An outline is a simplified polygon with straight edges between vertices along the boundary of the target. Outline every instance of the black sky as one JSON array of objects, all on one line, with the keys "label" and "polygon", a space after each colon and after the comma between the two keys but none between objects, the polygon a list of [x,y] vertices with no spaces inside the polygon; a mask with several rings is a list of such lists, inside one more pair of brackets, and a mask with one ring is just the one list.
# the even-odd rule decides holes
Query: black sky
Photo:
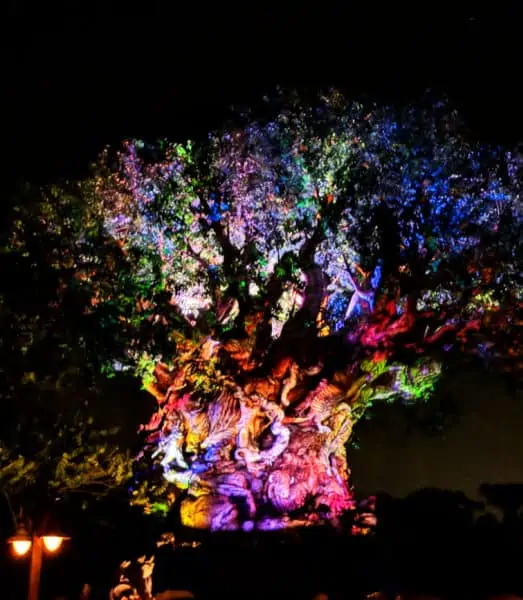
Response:
[{"label": "black sky", "polygon": [[77,174],[107,144],[129,137],[195,137],[220,124],[230,104],[255,101],[278,85],[314,88],[335,84],[352,96],[389,101],[417,98],[427,87],[449,94],[473,129],[482,137],[511,142],[523,138],[521,109],[523,94],[519,89],[520,33],[523,23],[513,2],[498,2],[483,9],[432,3],[413,9],[406,2],[383,8],[377,3],[325,2],[317,3],[273,2],[253,4],[155,1],[139,2],[134,9],[129,3],[111,1],[31,3],[27,0],[12,0],[4,9],[4,81],[6,105],[2,112],[4,142],[8,152],[8,177],[38,179]]}]

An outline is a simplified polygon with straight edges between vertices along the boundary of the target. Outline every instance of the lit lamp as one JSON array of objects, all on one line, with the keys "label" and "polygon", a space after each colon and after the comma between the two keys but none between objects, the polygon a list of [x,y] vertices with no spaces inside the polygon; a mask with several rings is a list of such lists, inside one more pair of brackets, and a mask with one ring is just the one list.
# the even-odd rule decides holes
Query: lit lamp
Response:
[{"label": "lit lamp", "polygon": [[24,526],[20,525],[17,529],[15,535],[8,539],[8,542],[11,546],[13,550],[14,554],[21,557],[26,555],[31,548],[32,544],[32,539]]},{"label": "lit lamp", "polygon": [[42,537],[43,545],[48,552],[53,553],[59,550],[63,542],[66,538],[62,536],[58,535],[46,535]]},{"label": "lit lamp", "polygon": [[8,542],[11,546],[15,555],[21,557],[26,556],[31,549],[31,559],[29,585],[28,596],[28,600],[38,600],[39,589],[43,550],[45,549],[48,553],[53,554],[59,551],[64,541],[71,538],[64,535],[57,530],[45,527],[39,532],[33,531],[32,536],[28,531],[23,524],[20,523],[16,530],[15,535],[9,538]]}]

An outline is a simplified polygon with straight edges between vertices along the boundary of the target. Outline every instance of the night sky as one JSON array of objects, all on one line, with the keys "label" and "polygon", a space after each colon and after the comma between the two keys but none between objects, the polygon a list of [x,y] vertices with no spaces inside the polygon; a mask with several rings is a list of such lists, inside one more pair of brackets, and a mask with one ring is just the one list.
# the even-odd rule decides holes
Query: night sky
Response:
[{"label": "night sky", "polygon": [[[11,0],[4,9],[2,96],[8,101],[2,112],[2,135],[7,158],[3,165],[10,185],[21,179],[49,181],[60,176],[80,176],[106,143],[116,143],[126,137],[197,138],[221,123],[231,105],[256,103],[278,85],[312,89],[334,85],[352,96],[396,103],[417,98],[427,87],[450,96],[475,136],[501,143],[523,142],[520,34],[523,24],[513,3],[499,1],[483,10],[463,7],[445,11],[438,2],[412,12],[396,3],[384,10],[376,3],[358,3],[358,8],[341,8],[353,4],[321,2],[321,8],[285,7],[269,2],[254,4],[211,3],[191,2],[181,9],[178,2],[144,2],[136,10],[122,2],[47,2],[37,6],[22,0]],[[366,492],[381,488],[399,496],[422,485],[461,488],[472,495],[481,481],[523,481],[523,450],[520,432],[523,426],[523,398],[511,396],[496,382],[460,377],[453,385],[463,407],[462,420],[443,437],[431,438],[418,432],[405,436],[405,423],[400,409],[391,409],[361,426],[361,452],[351,452],[355,482]]]},{"label": "night sky", "polygon": [[2,134],[9,158],[8,172],[13,177],[47,178],[81,171],[106,143],[132,136],[186,138],[201,135],[220,124],[231,104],[256,102],[277,85],[305,87],[338,86],[352,96],[389,101],[417,98],[427,87],[449,94],[473,130],[483,137],[512,141],[523,139],[519,66],[521,21],[513,2],[496,2],[493,10],[455,8],[448,12],[435,3],[414,13],[397,2],[385,10],[372,3],[321,2],[321,8],[295,8],[293,3],[262,3],[236,8],[236,3],[166,2],[149,1],[138,10],[126,3],[110,1],[30,3],[26,0],[10,0],[6,8],[2,82],[5,86]]},{"label": "night sky", "polygon": [[464,491],[469,498],[480,499],[479,486],[483,483],[523,483],[523,394],[509,392],[500,381],[480,372],[454,375],[445,385],[457,402],[460,416],[439,435],[430,436],[424,429],[413,427],[407,433],[407,427],[411,420],[407,418],[405,409],[400,405],[384,406],[373,419],[361,422],[357,427],[360,450],[349,450],[349,460],[357,492],[363,495],[382,491],[400,498],[422,487],[444,488]]}]

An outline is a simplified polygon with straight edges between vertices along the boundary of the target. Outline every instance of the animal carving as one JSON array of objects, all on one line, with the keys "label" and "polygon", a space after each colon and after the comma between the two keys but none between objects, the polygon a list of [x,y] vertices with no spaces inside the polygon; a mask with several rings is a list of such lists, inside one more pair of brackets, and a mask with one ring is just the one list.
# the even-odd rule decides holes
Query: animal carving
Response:
[{"label": "animal carving", "polygon": [[221,445],[227,445],[232,442],[237,430],[237,425],[239,420],[238,407],[238,400],[231,394],[227,392],[223,392],[212,404],[207,412],[209,425],[208,434],[201,444],[201,449],[207,449]]},{"label": "animal carving", "polygon": [[[243,385],[230,385],[198,402],[179,379],[180,370],[172,373],[177,382],[176,386],[161,382],[169,399],[161,404],[163,437],[158,445],[157,438],[151,437],[156,446],[155,454],[164,470],[165,479],[184,494],[180,509],[182,522],[187,526],[217,530],[289,527],[317,522],[318,510],[325,518],[334,519],[354,504],[347,483],[350,474],[344,451],[356,419],[352,407],[370,377],[368,372],[356,379],[350,372],[339,373],[330,381],[324,378],[318,381],[325,366],[321,359],[311,367],[302,367],[293,359],[284,358],[277,362],[267,376],[247,375]],[[279,514],[267,515],[261,508],[269,506]]]},{"label": "animal carving", "polygon": [[288,422],[292,422],[296,423],[310,420],[317,428],[320,433],[329,433],[331,429],[323,423],[330,416],[332,409],[343,399],[343,392],[338,386],[330,383],[324,378],[320,383],[306,398],[296,411],[298,416],[294,421],[291,417]]}]

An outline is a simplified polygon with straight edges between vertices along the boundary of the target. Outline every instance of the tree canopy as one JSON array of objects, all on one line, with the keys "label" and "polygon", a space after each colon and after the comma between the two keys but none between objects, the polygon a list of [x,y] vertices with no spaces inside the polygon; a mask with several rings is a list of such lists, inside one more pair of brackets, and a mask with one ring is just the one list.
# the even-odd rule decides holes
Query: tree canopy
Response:
[{"label": "tree canopy", "polygon": [[[256,342],[259,356],[267,352],[303,301],[306,273],[318,267],[326,276],[322,312],[325,328],[304,322],[322,336],[345,331],[363,309],[374,309],[376,296],[386,290],[402,304],[408,298],[421,311],[448,305],[447,319],[511,299],[519,293],[518,248],[521,208],[520,155],[468,142],[461,134],[458,116],[443,102],[427,108],[409,108],[398,115],[388,110],[351,104],[334,94],[322,97],[317,106],[305,106],[297,100],[284,105],[275,118],[266,122],[246,119],[245,124],[209,137],[206,145],[130,142],[114,157],[104,153],[102,170],[95,183],[107,232],[122,245],[126,261],[131,261],[144,306],[136,305],[137,313],[145,316],[155,311],[164,318],[177,318],[177,331],[202,331],[217,338],[244,331],[253,316],[263,313]],[[127,354],[134,364],[141,362],[132,351]],[[262,330],[270,319],[270,336]]]}]

